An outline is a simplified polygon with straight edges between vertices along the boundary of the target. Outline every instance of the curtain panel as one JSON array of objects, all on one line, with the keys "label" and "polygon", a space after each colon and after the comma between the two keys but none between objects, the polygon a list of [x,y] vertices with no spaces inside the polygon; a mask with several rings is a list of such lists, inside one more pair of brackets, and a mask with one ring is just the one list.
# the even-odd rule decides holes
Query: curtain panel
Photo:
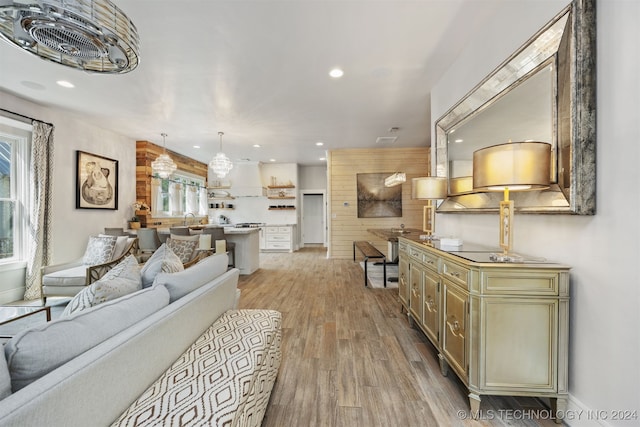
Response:
[{"label": "curtain panel", "polygon": [[53,140],[54,126],[35,120],[32,123],[33,127],[30,166],[30,210],[27,240],[28,253],[27,262],[25,300],[41,298],[41,267],[49,265],[51,254],[51,236],[53,173],[53,152],[54,147]]}]

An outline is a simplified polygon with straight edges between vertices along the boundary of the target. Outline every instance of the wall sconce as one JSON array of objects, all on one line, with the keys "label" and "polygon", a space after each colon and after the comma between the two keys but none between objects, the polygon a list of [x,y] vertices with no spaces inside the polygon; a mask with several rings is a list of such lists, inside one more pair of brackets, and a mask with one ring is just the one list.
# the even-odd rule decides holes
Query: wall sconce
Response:
[{"label": "wall sconce", "polygon": [[386,180],[385,181],[385,187],[390,187],[402,184],[402,183],[406,182],[406,174],[401,172],[397,172],[384,179]]},{"label": "wall sconce", "polygon": [[447,179],[443,177],[421,177],[421,178],[412,178],[412,198],[414,199],[427,200],[427,204],[423,208],[423,229],[427,234],[427,239],[433,239],[433,233],[435,229],[435,209],[432,204],[432,200],[447,198]]},{"label": "wall sconce", "polygon": [[503,250],[503,254],[492,254],[491,260],[501,262],[522,262],[523,258],[514,254],[509,254],[512,247],[514,203],[509,197],[509,191],[525,191],[540,190],[548,188],[550,184],[550,167],[551,145],[543,142],[516,142],[492,146],[478,150],[473,153],[473,191],[504,191],[504,200],[499,204],[500,218],[500,246]]}]

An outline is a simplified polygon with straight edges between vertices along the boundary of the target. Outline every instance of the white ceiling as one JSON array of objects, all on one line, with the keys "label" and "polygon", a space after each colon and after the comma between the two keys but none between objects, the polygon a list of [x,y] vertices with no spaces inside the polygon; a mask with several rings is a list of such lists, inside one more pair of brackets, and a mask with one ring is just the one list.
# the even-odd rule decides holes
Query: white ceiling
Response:
[{"label": "white ceiling", "polygon": [[[125,75],[90,74],[39,59],[5,42],[0,42],[0,88],[17,95],[47,105],[68,109],[100,127],[112,129],[135,140],[148,140],[162,145],[160,133],[167,132],[167,148],[207,163],[219,148],[218,131],[224,131],[223,150],[233,160],[294,162],[305,165],[320,165],[326,149],[390,146],[376,143],[376,137],[397,136],[394,147],[428,146],[430,142],[430,89],[501,0],[352,0],[224,1],[202,0],[114,0],[137,26],[141,42],[141,62],[137,69]],[[346,73],[340,80],[328,76],[329,69],[338,66]],[[76,88],[66,90],[56,84],[57,79],[71,81]],[[388,131],[392,126],[400,129],[393,134]]]}]

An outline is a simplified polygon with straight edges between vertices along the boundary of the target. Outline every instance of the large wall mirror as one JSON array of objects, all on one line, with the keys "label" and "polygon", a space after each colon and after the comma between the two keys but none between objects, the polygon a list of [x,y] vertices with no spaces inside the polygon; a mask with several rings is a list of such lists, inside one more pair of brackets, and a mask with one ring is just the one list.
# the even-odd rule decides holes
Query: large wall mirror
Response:
[{"label": "large wall mirror", "polygon": [[449,197],[439,205],[437,212],[496,212],[503,194],[473,192],[471,186],[472,162],[473,152],[477,149],[511,141],[542,141],[552,144],[551,186],[548,190],[516,193],[511,194],[518,212],[543,213],[564,213],[590,215],[595,213],[595,146],[596,140],[595,123],[595,0],[575,0],[445,114],[435,123],[436,151],[436,175],[449,178]]}]

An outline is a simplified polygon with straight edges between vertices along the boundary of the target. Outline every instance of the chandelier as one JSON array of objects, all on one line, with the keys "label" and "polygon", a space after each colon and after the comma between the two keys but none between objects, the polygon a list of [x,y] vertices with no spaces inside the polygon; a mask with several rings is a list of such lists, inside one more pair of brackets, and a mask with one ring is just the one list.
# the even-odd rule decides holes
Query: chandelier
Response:
[{"label": "chandelier", "polygon": [[177,168],[177,166],[171,158],[166,151],[166,143],[165,139],[167,135],[165,132],[160,135],[163,137],[163,144],[164,152],[157,157],[151,164],[152,169],[153,173],[164,179],[168,178]]},{"label": "chandelier", "polygon": [[222,132],[217,132],[220,137],[220,150],[209,163],[209,167],[211,168],[218,178],[224,178],[229,172],[233,167],[231,160],[222,152],[222,136],[225,134]]},{"label": "chandelier", "polygon": [[89,72],[104,73],[126,73],[136,68],[139,62],[139,40],[136,27],[124,13],[109,0],[37,0],[25,1],[1,0],[0,5],[0,38],[41,58],[63,65]]}]

